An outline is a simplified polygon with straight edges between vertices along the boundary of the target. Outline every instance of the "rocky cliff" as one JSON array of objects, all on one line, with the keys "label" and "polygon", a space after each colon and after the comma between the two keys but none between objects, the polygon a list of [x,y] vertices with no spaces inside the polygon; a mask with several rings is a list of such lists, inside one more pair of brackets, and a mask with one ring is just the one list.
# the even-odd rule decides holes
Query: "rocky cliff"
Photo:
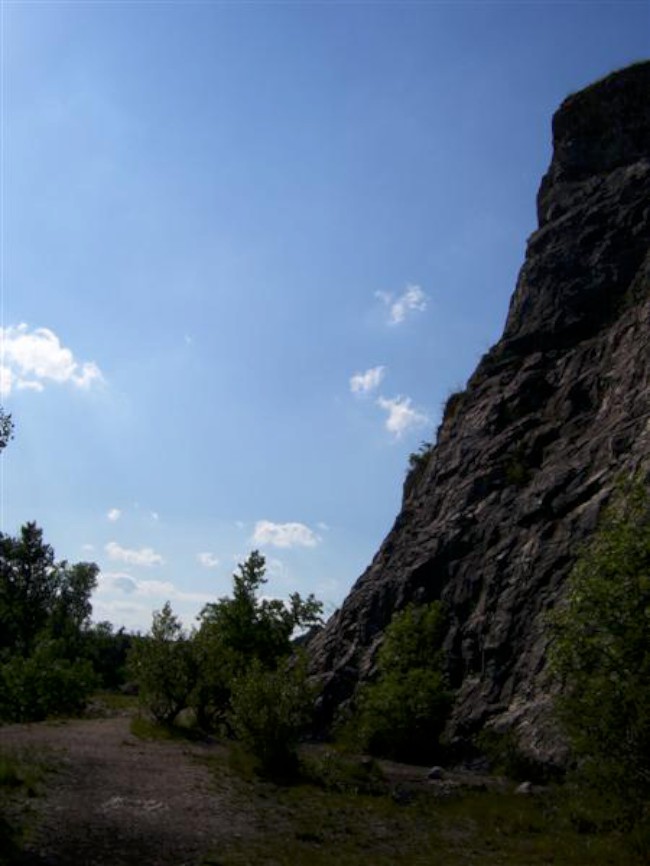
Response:
[{"label": "rocky cliff", "polygon": [[394,613],[409,603],[443,599],[451,617],[445,643],[449,679],[458,693],[447,733],[461,746],[485,725],[514,728],[524,749],[543,760],[559,759],[561,748],[550,722],[545,615],[557,602],[581,543],[592,533],[601,508],[621,473],[650,470],[650,61],[619,71],[566,99],[553,118],[553,157],[537,197],[539,229],[531,236],[501,339],[482,359],[463,392],[449,398],[435,445],[406,478],[402,510],[376,555],[339,610],[311,643],[312,664],[322,683],[321,712],[325,723],[353,694],[360,680],[372,674],[373,660],[384,629]]}]

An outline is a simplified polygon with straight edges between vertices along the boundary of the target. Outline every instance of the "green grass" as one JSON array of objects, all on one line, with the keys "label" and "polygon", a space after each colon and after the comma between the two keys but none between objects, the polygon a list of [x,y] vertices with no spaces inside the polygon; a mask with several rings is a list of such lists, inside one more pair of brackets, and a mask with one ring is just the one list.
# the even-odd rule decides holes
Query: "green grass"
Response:
[{"label": "green grass", "polygon": [[[10,866],[19,858],[23,841],[28,829],[24,816],[24,811],[13,809],[14,804],[25,797],[32,798],[42,793],[45,776],[54,769],[55,759],[49,754],[27,750],[12,750],[1,747],[0,752],[0,866]],[[22,814],[24,818],[16,819],[15,814]]]},{"label": "green grass", "polygon": [[91,706],[104,710],[109,713],[115,712],[120,713],[131,711],[135,712],[138,707],[138,697],[135,695],[126,695],[120,692],[107,690],[97,692],[92,695]]},{"label": "green grass", "polygon": [[0,793],[5,794],[9,792],[19,792],[31,797],[39,794],[41,790],[41,784],[48,770],[52,769],[52,759],[41,754],[26,750],[19,751],[4,749],[0,749]]},{"label": "green grass", "polygon": [[157,722],[147,715],[140,712],[132,717],[130,724],[130,730],[133,735],[141,739],[150,740],[186,740],[195,741],[204,739],[204,734],[192,725],[167,725]]},{"label": "green grass", "polygon": [[[226,756],[215,765],[215,782],[236,787],[242,810],[251,815],[248,834],[225,843],[218,852],[203,860],[202,866],[325,866],[335,862],[344,866],[387,866],[395,864],[437,866],[585,866],[641,866],[645,861],[626,848],[621,834],[578,834],[563,813],[561,801],[552,793],[530,797],[509,792],[463,790],[446,797],[434,796],[433,789],[415,790],[408,796],[397,797],[388,784],[383,794],[356,792],[348,782],[324,784],[322,779],[282,787],[236,775]],[[350,770],[329,768],[326,777],[350,779]]]}]

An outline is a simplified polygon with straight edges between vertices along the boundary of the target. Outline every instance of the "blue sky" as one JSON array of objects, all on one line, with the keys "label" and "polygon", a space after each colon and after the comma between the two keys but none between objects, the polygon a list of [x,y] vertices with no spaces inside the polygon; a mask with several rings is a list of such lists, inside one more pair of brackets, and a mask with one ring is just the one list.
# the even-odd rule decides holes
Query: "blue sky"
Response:
[{"label": "blue sky", "polygon": [[189,626],[202,604],[230,591],[232,570],[256,546],[269,563],[269,595],[316,592],[331,613],[369,562],[398,512],[408,454],[434,435],[446,396],[463,385],[482,354],[499,337],[529,235],[535,228],[535,194],[551,153],[550,116],[564,97],[607,72],[650,55],[650,5],[646,2],[301,3],[11,2],[2,1],[2,403],[15,417],[16,437],[2,456],[2,531],[14,534],[26,520],[37,520],[60,559],[97,561],[103,574],[94,601],[94,618],[144,630],[167,598]]}]

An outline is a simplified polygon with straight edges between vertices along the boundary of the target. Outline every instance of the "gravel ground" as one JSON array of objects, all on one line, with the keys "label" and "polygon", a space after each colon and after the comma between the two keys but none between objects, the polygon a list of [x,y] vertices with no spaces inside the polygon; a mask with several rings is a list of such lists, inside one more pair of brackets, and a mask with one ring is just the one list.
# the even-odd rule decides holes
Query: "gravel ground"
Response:
[{"label": "gravel ground", "polygon": [[58,866],[193,866],[209,851],[218,852],[221,843],[251,832],[256,820],[239,798],[230,796],[226,785],[218,785],[202,758],[221,748],[215,744],[141,740],[130,734],[128,716],[111,718],[0,727],[0,747],[36,749],[53,758],[56,769],[48,778],[43,795],[29,801],[31,833],[25,863]]}]

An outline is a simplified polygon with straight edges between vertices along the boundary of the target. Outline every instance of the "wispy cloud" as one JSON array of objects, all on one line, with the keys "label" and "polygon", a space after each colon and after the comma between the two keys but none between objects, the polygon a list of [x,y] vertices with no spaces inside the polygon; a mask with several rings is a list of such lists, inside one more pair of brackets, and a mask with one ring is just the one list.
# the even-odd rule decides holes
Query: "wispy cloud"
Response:
[{"label": "wispy cloud", "polygon": [[200,564],[204,567],[208,568],[212,568],[216,567],[220,564],[220,560],[211,552],[202,552],[197,554],[197,559]]},{"label": "wispy cloud", "polygon": [[251,539],[252,543],[262,545],[270,545],[280,548],[303,547],[314,547],[321,541],[320,537],[311,529],[304,524],[295,522],[280,524],[265,520],[257,522]]},{"label": "wispy cloud", "polygon": [[134,565],[151,567],[152,566],[165,564],[163,557],[151,548],[131,549],[121,547],[118,543],[112,541],[105,545],[105,550],[111,560]]},{"label": "wispy cloud", "polygon": [[103,594],[118,593],[145,598],[157,598],[164,600],[190,601],[203,603],[213,600],[213,596],[205,593],[186,592],[178,589],[175,585],[168,581],[142,580],[136,578],[126,572],[101,572],[98,579],[97,592]]},{"label": "wispy cloud", "polygon": [[398,397],[391,399],[383,397],[378,397],[377,404],[388,413],[385,423],[386,429],[393,434],[396,438],[400,438],[406,431],[426,424],[429,420],[426,415],[413,408],[411,398],[398,396]]},{"label": "wispy cloud", "polygon": [[425,310],[427,303],[427,296],[419,285],[409,284],[402,293],[396,296],[393,292],[376,291],[376,295],[388,309],[388,320],[389,324],[394,325],[401,324],[410,313]]},{"label": "wispy cloud", "polygon": [[71,350],[61,344],[59,337],[52,330],[45,328],[30,329],[25,323],[0,329],[0,336],[2,364],[0,368],[0,388],[3,396],[9,395],[14,387],[18,390],[42,391],[46,382],[61,384],[68,383],[80,389],[88,389],[94,384],[102,381],[103,377],[99,368],[93,361],[81,363],[75,359]]},{"label": "wispy cloud", "polygon": [[376,389],[384,378],[385,370],[385,366],[378,366],[367,370],[363,373],[355,373],[349,380],[351,392],[359,395],[367,394]]},{"label": "wispy cloud", "polygon": [[107,513],[107,519],[112,522],[117,522],[120,518],[122,513],[120,509],[116,508],[111,508]]}]

